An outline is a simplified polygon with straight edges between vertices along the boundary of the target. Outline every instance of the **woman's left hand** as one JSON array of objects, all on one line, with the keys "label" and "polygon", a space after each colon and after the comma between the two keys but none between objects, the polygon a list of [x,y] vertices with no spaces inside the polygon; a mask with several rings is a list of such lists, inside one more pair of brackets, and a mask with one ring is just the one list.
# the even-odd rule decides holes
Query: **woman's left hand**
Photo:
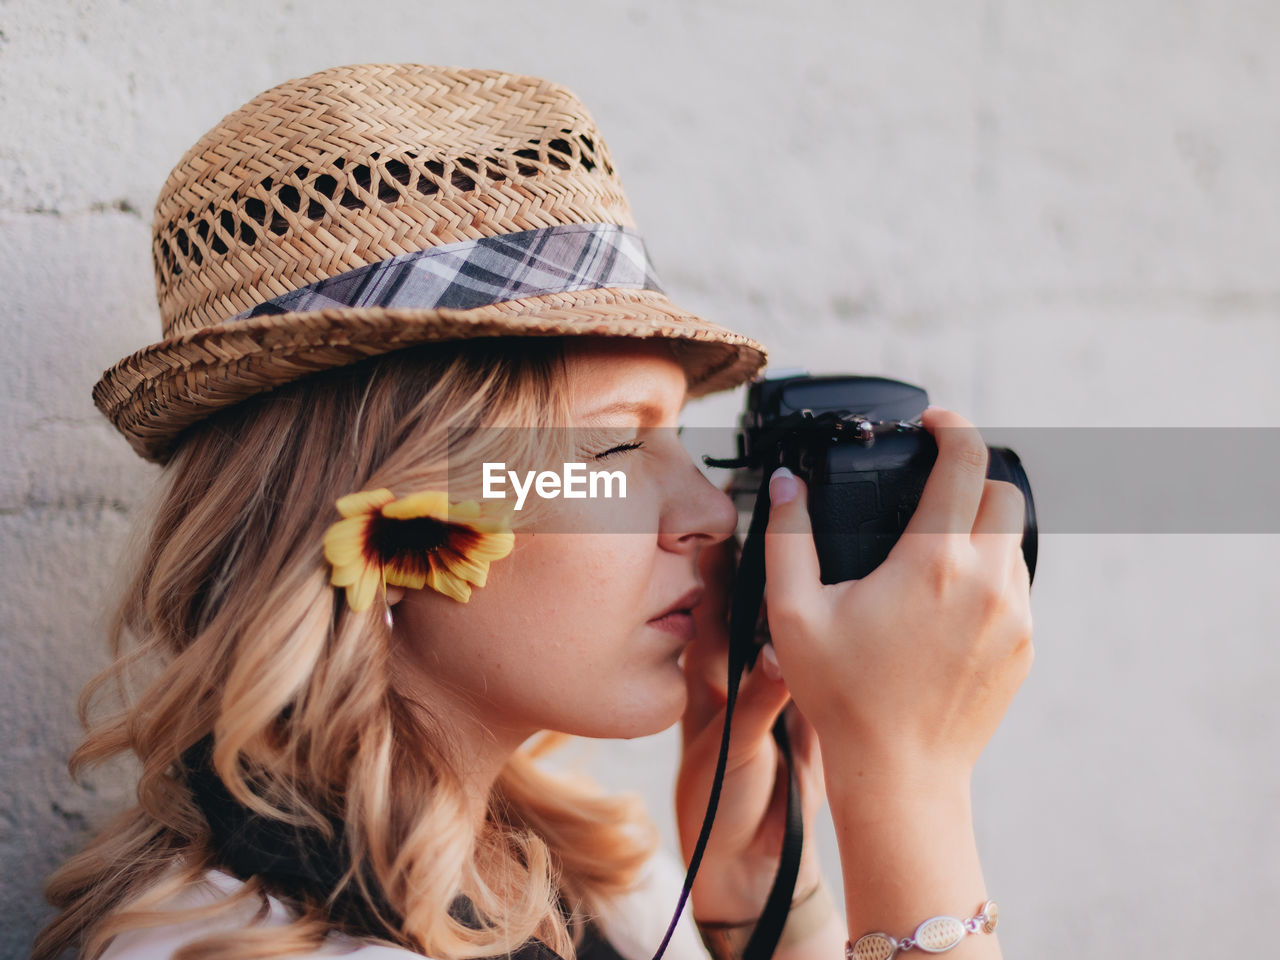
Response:
[{"label": "woman's left hand", "polygon": [[[813,821],[826,793],[816,732],[794,706],[787,708],[789,693],[768,646],[741,682],[732,720],[732,734],[724,783],[708,844],[691,893],[693,916],[701,922],[748,922],[760,916],[775,878],[785,829],[787,769],[770,730],[785,707],[790,743],[800,785],[805,826],[805,843],[794,895],[800,897],[818,885],[822,876],[813,836]],[[685,653],[684,668],[689,699],[682,722],[683,749],[676,787],[677,820],[686,862],[693,853],[704,817],[720,749],[727,696],[729,591],[734,559],[732,539],[703,549],[698,566],[708,591],[694,612],[697,636]]]}]

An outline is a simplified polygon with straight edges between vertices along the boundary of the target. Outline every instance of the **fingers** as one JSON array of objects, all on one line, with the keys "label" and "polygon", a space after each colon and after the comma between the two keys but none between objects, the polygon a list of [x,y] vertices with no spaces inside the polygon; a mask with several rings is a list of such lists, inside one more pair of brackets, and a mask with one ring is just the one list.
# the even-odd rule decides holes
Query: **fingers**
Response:
[{"label": "fingers", "polygon": [[1020,649],[1024,643],[1028,644],[1031,632],[1030,603],[1030,576],[1021,547],[1025,521],[1025,497],[1015,484],[987,479],[983,498],[970,542],[986,568],[991,571],[1009,611],[1006,616],[1010,638]]},{"label": "fingers", "polygon": [[804,483],[783,467],[774,472],[769,486],[771,507],[764,545],[766,571],[765,596],[771,633],[777,636],[779,622],[787,619],[793,612],[817,608],[821,593],[820,564],[813,537],[807,503],[807,491]]},{"label": "fingers", "polygon": [[1011,574],[1015,563],[1025,565],[1021,552],[1021,543],[1025,521],[1025,499],[1020,489],[1012,483],[987,479],[985,483],[983,496],[973,527],[971,543],[980,556],[987,557],[994,566]]},{"label": "fingers", "polygon": [[[791,698],[774,659],[772,669],[766,667],[773,651],[762,652],[755,667],[743,675],[733,713],[728,769],[733,769],[757,756],[763,746],[772,749],[772,726]],[[693,702],[687,707],[683,727],[686,752],[696,742],[709,753],[717,752],[721,740],[726,707],[725,697],[721,697],[716,708],[711,709],[705,722],[695,723],[690,719],[695,708]]]},{"label": "fingers", "polygon": [[919,503],[904,532],[909,533],[933,533],[970,534],[984,494],[988,455],[986,444],[973,424],[955,412],[939,408],[929,408],[921,420],[939,446],[937,459],[926,481]]},{"label": "fingers", "polygon": [[1011,482],[988,479],[984,481],[982,498],[972,530],[973,534],[994,534],[1015,535],[1020,538],[1024,530],[1025,516],[1025,499],[1020,489]]},{"label": "fingers", "polygon": [[1025,597],[1030,592],[1030,573],[1022,548],[1026,522],[1026,499],[1021,490],[1014,484],[1002,481],[988,480],[971,541],[979,556],[989,556],[993,566],[1005,570],[1006,576],[1005,583],[1018,594]]},{"label": "fingers", "polygon": [[775,721],[790,700],[790,694],[776,666],[776,659],[772,661],[774,668],[766,667],[772,652],[767,644],[754,666],[743,678],[733,716],[730,753],[731,760],[754,756],[762,744],[772,744],[772,728]]}]

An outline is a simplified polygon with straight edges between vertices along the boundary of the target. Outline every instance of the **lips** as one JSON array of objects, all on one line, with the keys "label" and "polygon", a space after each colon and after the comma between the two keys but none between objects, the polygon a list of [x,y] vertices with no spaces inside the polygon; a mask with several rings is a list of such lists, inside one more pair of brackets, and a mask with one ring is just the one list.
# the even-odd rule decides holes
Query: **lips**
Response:
[{"label": "lips", "polygon": [[689,590],[673,603],[649,620],[652,622],[657,621],[672,614],[691,614],[692,609],[700,602],[705,592],[705,587],[699,584]]}]

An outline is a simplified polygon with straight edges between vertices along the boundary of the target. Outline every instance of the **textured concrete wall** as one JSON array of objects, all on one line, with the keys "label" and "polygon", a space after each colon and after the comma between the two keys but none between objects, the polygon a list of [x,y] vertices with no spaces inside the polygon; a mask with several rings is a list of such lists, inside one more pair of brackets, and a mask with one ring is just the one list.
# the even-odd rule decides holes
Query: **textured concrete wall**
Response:
[{"label": "textured concrete wall", "polygon": [[[1269,0],[968,0],[898,4],[745,0],[489,3],[221,0],[217,4],[0,1],[0,291],[4,294],[0,498],[0,732],[0,956],[21,957],[45,912],[40,881],[126,793],[118,776],[73,787],[62,766],[76,738],[73,697],[105,660],[100,619],[127,527],[154,475],[92,409],[88,390],[103,368],[158,335],[149,257],[150,206],[171,165],[219,118],[273,83],[336,64],[394,60],[492,66],[548,76],[576,90],[603,126],[663,279],[678,301],[766,341],[777,365],[879,373],[915,381],[981,425],[1276,425],[1280,413],[1273,371],[1280,354],[1280,60],[1280,7]],[[1280,723],[1276,536],[1055,534],[1044,539],[1035,587],[1038,662],[978,769],[975,801],[987,882],[1003,903],[1003,941],[1009,957],[1202,956],[1205,943],[1242,942],[1280,898]],[[675,737],[591,746],[588,762],[610,783],[643,790],[671,836],[667,801]],[[738,396],[702,403],[690,423],[724,423],[737,410]],[[839,879],[828,833],[827,867]]]}]

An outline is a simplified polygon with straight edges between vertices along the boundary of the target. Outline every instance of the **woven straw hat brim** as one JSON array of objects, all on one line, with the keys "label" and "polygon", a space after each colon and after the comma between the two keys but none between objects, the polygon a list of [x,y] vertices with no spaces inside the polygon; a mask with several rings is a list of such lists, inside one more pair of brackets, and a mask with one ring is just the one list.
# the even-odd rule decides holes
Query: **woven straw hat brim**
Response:
[{"label": "woven straw hat brim", "polygon": [[166,463],[182,430],[221,409],[311,373],[423,343],[483,337],[574,336],[672,340],[686,371],[690,398],[738,386],[758,373],[767,359],[760,343],[674,306],[663,294],[640,290],[597,289],[507,301],[473,309],[361,308],[341,307],[256,317],[217,324],[166,339],[135,352],[106,371],[93,390],[94,404],[124,434],[137,454],[155,463]]}]

